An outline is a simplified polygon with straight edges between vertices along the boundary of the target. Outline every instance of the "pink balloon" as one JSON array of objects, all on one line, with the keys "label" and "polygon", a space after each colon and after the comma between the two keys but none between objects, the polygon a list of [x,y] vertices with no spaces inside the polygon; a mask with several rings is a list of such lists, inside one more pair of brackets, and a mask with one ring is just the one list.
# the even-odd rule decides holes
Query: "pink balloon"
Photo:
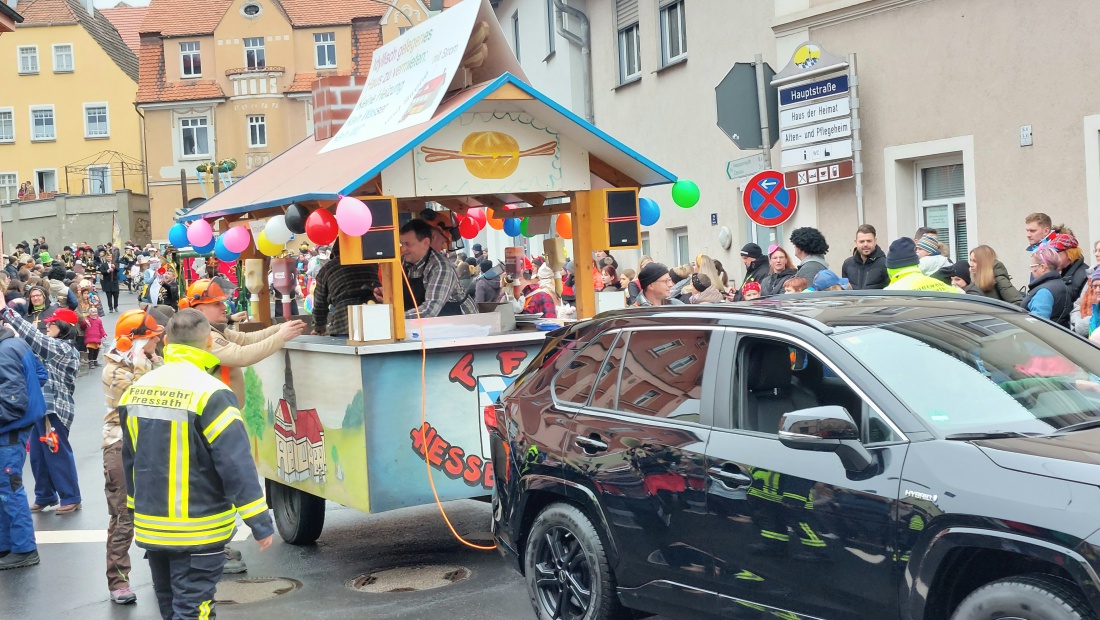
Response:
[{"label": "pink balloon", "polygon": [[367,206],[361,201],[352,197],[344,197],[338,202],[335,215],[338,226],[344,234],[355,237],[361,236],[370,230],[373,221],[372,214]]},{"label": "pink balloon", "polygon": [[195,221],[188,227],[187,234],[187,239],[193,247],[205,247],[210,244],[213,239],[213,230],[211,224],[205,220],[200,219]]},{"label": "pink balloon", "polygon": [[251,240],[249,231],[247,227],[239,226],[230,228],[222,237],[225,248],[233,253],[241,253],[247,249]]}]

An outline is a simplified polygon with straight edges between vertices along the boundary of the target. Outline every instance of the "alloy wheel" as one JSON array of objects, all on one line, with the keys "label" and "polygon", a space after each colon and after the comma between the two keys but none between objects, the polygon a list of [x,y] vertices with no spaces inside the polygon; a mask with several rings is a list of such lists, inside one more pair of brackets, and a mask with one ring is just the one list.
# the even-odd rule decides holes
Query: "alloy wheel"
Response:
[{"label": "alloy wheel", "polygon": [[558,526],[547,529],[538,545],[535,562],[535,586],[540,604],[547,615],[554,620],[579,620],[585,617],[593,602],[592,573],[588,558],[578,539],[569,529]]}]

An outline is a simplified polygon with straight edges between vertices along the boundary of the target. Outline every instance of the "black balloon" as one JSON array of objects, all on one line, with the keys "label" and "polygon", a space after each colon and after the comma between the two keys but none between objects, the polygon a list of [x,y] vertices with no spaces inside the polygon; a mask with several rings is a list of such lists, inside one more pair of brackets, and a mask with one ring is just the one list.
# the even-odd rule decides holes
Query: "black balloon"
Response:
[{"label": "black balloon", "polygon": [[295,234],[301,234],[305,233],[306,225],[306,220],[309,215],[309,211],[300,205],[296,204],[291,204],[288,208],[285,214],[285,224],[290,231]]}]

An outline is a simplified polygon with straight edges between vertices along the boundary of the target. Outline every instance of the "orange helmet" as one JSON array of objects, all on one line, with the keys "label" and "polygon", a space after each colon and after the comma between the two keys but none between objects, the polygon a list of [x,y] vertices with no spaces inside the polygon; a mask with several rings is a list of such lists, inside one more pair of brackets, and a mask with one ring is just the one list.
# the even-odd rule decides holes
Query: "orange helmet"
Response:
[{"label": "orange helmet", "polygon": [[179,304],[180,308],[192,308],[198,305],[210,303],[220,303],[227,300],[228,296],[219,283],[210,279],[200,279],[191,284],[188,288],[186,294],[186,298],[179,299]]},{"label": "orange helmet", "polygon": [[164,333],[164,328],[157,323],[147,310],[139,309],[132,309],[120,314],[115,326],[116,347],[123,352],[129,351],[132,347],[134,340],[159,336]]}]

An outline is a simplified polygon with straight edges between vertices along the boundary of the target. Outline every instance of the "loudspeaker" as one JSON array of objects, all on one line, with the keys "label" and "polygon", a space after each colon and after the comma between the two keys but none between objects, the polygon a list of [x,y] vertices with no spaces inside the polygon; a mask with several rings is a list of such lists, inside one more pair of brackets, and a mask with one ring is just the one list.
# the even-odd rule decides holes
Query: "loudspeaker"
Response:
[{"label": "loudspeaker", "polygon": [[639,216],[638,188],[609,188],[589,191],[590,207],[594,217],[593,228],[593,248],[599,250],[639,248],[641,236]]},{"label": "loudspeaker", "polygon": [[372,224],[370,230],[359,238],[350,237],[340,232],[340,264],[367,264],[397,260],[399,246],[397,220],[397,206],[396,199],[389,197],[360,198],[372,213]]}]

